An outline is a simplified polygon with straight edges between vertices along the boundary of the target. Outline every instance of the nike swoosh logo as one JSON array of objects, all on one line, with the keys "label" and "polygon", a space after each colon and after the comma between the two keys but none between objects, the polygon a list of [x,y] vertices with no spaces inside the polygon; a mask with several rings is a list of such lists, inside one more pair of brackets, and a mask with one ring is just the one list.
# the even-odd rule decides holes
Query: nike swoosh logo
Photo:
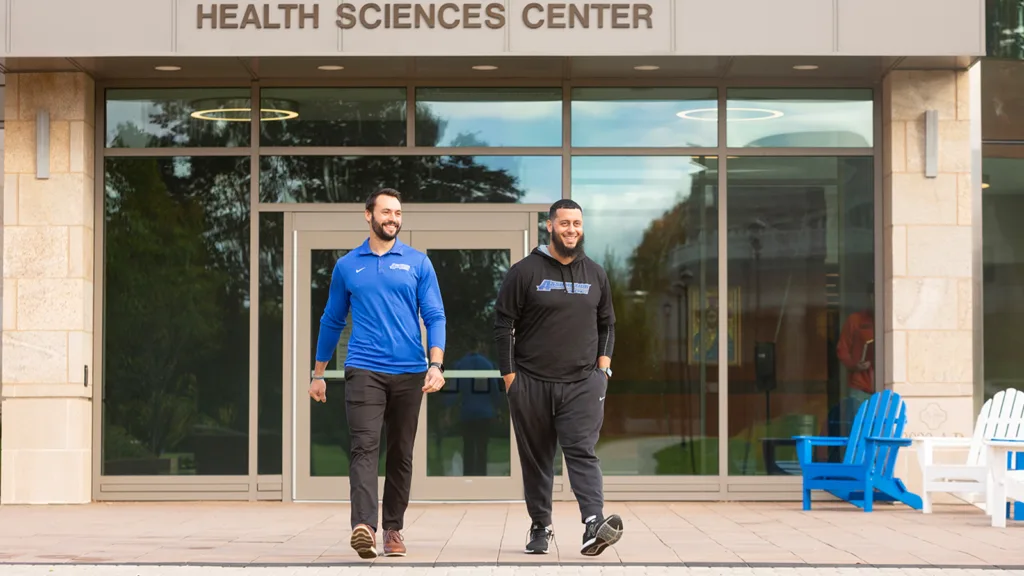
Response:
[{"label": "nike swoosh logo", "polygon": [[356,270],[356,273],[359,273],[365,269],[365,267],[361,268],[360,268]]},{"label": "nike swoosh logo", "polygon": [[599,401],[603,401],[605,397],[604,398],[603,396],[599,398]]}]

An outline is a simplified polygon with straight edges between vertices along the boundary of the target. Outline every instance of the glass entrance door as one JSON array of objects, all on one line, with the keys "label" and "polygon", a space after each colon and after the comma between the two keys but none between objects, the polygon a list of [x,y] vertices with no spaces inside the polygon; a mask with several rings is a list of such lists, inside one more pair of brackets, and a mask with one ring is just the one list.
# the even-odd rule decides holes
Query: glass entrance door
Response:
[{"label": "glass entrance door", "polygon": [[[522,498],[521,474],[507,404],[499,372],[493,336],[494,305],[498,290],[510,266],[524,256],[529,242],[528,230],[501,230],[501,221],[492,226],[480,225],[476,231],[403,230],[400,240],[429,255],[437,275],[447,317],[446,386],[437,393],[425,395],[417,427],[411,499],[418,500],[493,500]],[[308,386],[312,370],[320,317],[326,303],[332,271],[336,260],[365,241],[366,232],[295,231],[295,320],[295,429],[295,498],[299,500],[348,500],[349,436],[345,413],[344,360],[352,324],[350,318],[327,370],[327,403],[317,403],[308,398]],[[385,440],[382,434],[379,462],[379,494],[383,493]]]}]

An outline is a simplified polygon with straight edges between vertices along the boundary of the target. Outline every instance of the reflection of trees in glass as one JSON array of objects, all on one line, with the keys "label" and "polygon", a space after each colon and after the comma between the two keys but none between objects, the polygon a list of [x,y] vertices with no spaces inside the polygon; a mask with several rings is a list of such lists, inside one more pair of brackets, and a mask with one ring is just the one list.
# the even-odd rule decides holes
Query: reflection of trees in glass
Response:
[{"label": "reflection of trees in glass", "polygon": [[282,213],[260,213],[259,218],[259,291],[258,398],[258,474],[282,474],[282,448],[283,354],[284,306],[283,297],[284,275],[284,218]]},{"label": "reflection of trees in glass", "polygon": [[987,0],[986,7],[987,29],[987,54],[991,57],[1014,59],[1019,60],[1024,59],[1024,0]]},{"label": "reflection of trees in glass", "polygon": [[[476,161],[474,156],[287,156],[265,157],[261,159],[261,200],[265,202],[333,203],[361,203],[374,190],[387,186],[401,190],[404,202],[430,202],[469,203],[473,202],[516,203],[526,194],[517,178],[510,169],[489,167]],[[404,136],[405,125],[392,122],[362,122],[359,145],[370,147],[392,146]],[[274,139],[282,145],[299,145],[314,137],[306,132],[313,130],[345,130],[345,121],[323,121],[312,126],[301,123],[287,124],[288,133],[275,134]],[[417,106],[417,140],[435,147],[441,138],[440,119],[424,106]],[[341,102],[336,107],[342,116],[347,117],[355,113],[345,107],[358,105]],[[360,102],[358,110],[367,115],[371,102]],[[382,109],[368,117],[389,117],[390,113]],[[397,106],[397,103],[372,103],[384,108]]]},{"label": "reflection of trees in glass", "polygon": [[[221,157],[193,158],[184,156],[157,158],[107,158],[105,165],[105,190],[104,463],[104,474],[246,474],[248,457],[249,266],[249,158]],[[190,109],[179,100],[153,102],[150,124],[165,129],[158,136],[148,135],[149,146],[168,147],[186,140],[190,145],[221,144],[223,122],[182,122]],[[120,126],[112,147],[124,147],[127,141],[141,138],[135,125]]]},{"label": "reflection of trees in glass", "polygon": [[[685,294],[679,291],[680,269],[685,260],[692,262],[691,299],[700,294],[700,268],[714,266],[713,230],[717,221],[714,205],[708,206],[705,190],[717,184],[717,171],[705,169],[692,173],[686,190],[680,190],[681,199],[648,224],[639,241],[625,258],[610,254],[605,256],[603,265],[608,273],[616,313],[615,386],[615,410],[608,415],[602,440],[606,474],[698,475],[717,473],[716,444],[707,428],[707,418],[700,418],[698,384],[704,376],[682,364],[685,358],[683,318],[686,313]],[[650,422],[657,428],[644,432],[630,431],[630,424],[636,421]],[[614,454],[624,450],[635,454],[635,461]],[[666,313],[672,314],[672,327],[666,324]],[[713,286],[716,275],[708,274],[707,282]],[[699,247],[703,242],[706,254],[700,255]]]},{"label": "reflection of trees in glass", "polygon": [[[247,89],[208,90],[188,89],[108,90],[107,119],[109,128],[107,132],[107,145],[114,148],[221,147],[236,147],[250,145],[250,125],[246,122],[232,122],[192,119],[191,114],[197,110],[241,108],[249,108],[250,101]],[[149,117],[144,120],[137,117],[140,109],[149,109]],[[225,116],[237,118],[239,113],[224,113]],[[144,125],[136,124],[140,119]]]},{"label": "reflection of trees in glass", "polygon": [[430,249],[428,255],[435,269],[449,327],[446,346],[448,362],[453,364],[462,357],[476,350],[496,364],[496,357],[493,351],[493,338],[494,306],[499,289],[511,263],[508,250],[442,250]]},{"label": "reflection of trees in glass", "polygon": [[[215,431],[244,440],[248,424],[248,279],[249,261],[248,158],[177,158],[113,158],[106,160],[105,235],[106,278],[105,293],[105,474],[120,474],[119,459],[156,458],[176,452],[187,453],[228,446],[201,438]],[[196,464],[198,473],[225,473],[216,461],[228,467],[243,463],[230,473],[245,474],[246,453],[220,454]],[[166,463],[156,463],[152,469],[131,468],[133,473],[167,473]],[[178,462],[178,472],[186,472],[191,465],[187,460]]]},{"label": "reflection of trees in glass", "polygon": [[[690,189],[682,200],[650,223],[621,270],[608,257],[605,265],[612,283],[617,321],[616,333],[631,334],[628,343],[623,339],[616,339],[616,374],[631,379],[635,378],[659,380],[665,379],[662,364],[671,360],[666,357],[661,307],[666,298],[675,300],[673,290],[679,276],[680,262],[676,261],[680,248],[707,241],[705,226],[700,221],[700,212],[705,210],[703,192],[708,184],[717,185],[717,175],[704,170],[693,174]],[[707,262],[695,262],[699,266],[708,266]],[[717,218],[712,208],[709,218]]]}]

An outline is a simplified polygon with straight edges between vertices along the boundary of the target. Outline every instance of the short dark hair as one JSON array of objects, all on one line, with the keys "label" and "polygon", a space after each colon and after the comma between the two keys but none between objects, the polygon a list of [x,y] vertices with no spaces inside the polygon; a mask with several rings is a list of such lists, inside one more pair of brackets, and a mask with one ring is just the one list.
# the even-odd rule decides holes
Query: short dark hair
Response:
[{"label": "short dark hair", "polygon": [[548,219],[553,221],[557,215],[557,211],[561,209],[574,210],[580,210],[582,214],[582,207],[576,202],[570,199],[561,199],[552,204],[549,210]]},{"label": "short dark hair", "polygon": [[375,208],[377,198],[382,195],[392,197],[401,202],[401,194],[397,190],[390,188],[382,188],[370,194],[365,203],[365,210],[372,212]]}]

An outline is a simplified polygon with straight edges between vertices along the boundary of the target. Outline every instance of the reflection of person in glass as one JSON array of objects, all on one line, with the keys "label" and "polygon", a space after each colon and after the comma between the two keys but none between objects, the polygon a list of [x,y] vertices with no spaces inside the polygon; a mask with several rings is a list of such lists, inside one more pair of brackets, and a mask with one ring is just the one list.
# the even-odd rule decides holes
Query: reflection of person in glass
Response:
[{"label": "reflection of person in glass", "polygon": [[851,389],[851,396],[864,400],[874,392],[874,289],[872,283],[868,289],[870,304],[868,308],[852,313],[846,320],[841,330],[840,338],[837,347],[838,358],[848,370],[848,383]]},{"label": "reflection of person in glass", "polygon": [[[314,375],[308,394],[317,402],[326,402],[326,386],[323,375],[337,345],[348,314],[352,312],[352,329],[345,366],[347,418],[351,436],[350,463],[351,520],[353,528],[350,544],[362,558],[376,558],[378,457],[382,422],[386,427],[386,471],[383,501],[384,556],[405,556],[406,550],[401,534],[411,486],[413,447],[423,393],[437,392],[444,384],[442,360],[446,336],[446,318],[435,272],[428,256],[402,243],[397,237],[401,227],[401,205],[399,192],[384,188],[367,198],[365,216],[372,231],[367,241],[338,260],[333,271],[328,300],[320,324]],[[428,366],[421,339],[420,315],[426,328],[430,361]]]},{"label": "reflection of person in glass", "polygon": [[572,200],[560,200],[551,205],[547,226],[552,243],[534,249],[531,254],[511,267],[501,287],[496,304],[495,336],[498,345],[499,367],[505,383],[522,469],[526,503],[532,521],[525,552],[546,554],[553,533],[551,527],[553,472],[557,441],[562,446],[572,489],[576,495],[585,527],[581,554],[595,557],[621,538],[623,524],[619,515],[603,516],[603,477],[595,448],[601,431],[614,341],[614,314],[610,284],[604,269],[583,253],[583,216],[581,207]]},{"label": "reflection of person in glass", "polygon": [[[458,401],[458,411],[463,440],[463,476],[487,476],[488,450],[496,418],[500,415],[494,403],[498,399],[504,402],[500,394],[500,378],[483,378],[463,377],[450,379],[445,395],[445,404],[450,406]],[[479,343],[477,349],[469,353],[453,365],[455,371],[494,371],[495,367],[491,360],[482,354],[483,343]],[[459,394],[451,394],[453,385]]]}]

